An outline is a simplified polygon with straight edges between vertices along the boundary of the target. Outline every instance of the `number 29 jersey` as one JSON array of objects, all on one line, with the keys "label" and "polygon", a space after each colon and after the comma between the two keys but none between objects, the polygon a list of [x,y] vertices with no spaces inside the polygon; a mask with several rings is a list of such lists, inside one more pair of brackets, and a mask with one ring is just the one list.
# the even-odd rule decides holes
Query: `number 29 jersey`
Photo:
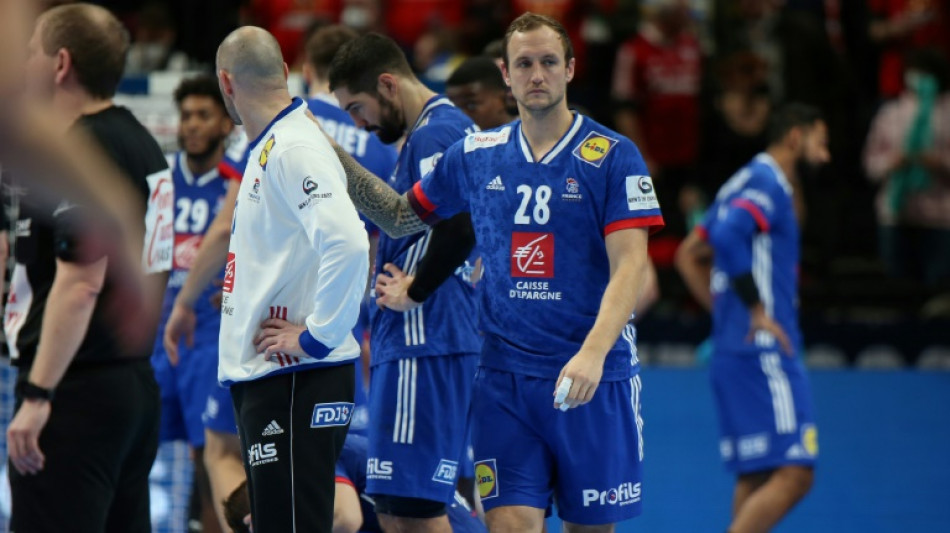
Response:
[{"label": "number 29 jersey", "polygon": [[[595,321],[610,273],[604,237],[617,230],[640,227],[658,229],[663,225],[661,211],[643,159],[632,142],[581,114],[575,114],[571,127],[549,152],[536,161],[522,131],[520,120],[498,129],[473,134],[449,148],[432,173],[414,186],[408,198],[416,212],[429,224],[469,210],[485,266],[482,322],[486,336],[481,365],[522,375],[556,379],[563,365],[577,352]],[[627,326],[605,360],[603,381],[627,380],[638,372],[633,324]]]}]

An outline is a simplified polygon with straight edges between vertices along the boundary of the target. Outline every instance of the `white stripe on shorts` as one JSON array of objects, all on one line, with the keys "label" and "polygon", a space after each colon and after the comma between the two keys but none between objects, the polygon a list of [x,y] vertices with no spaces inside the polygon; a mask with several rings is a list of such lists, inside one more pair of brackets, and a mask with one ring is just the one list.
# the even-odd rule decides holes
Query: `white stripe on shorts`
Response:
[{"label": "white stripe on shorts", "polygon": [[760,355],[761,367],[767,378],[772,399],[776,430],[780,434],[787,434],[794,433],[797,428],[794,401],[786,374],[782,370],[780,354],[772,352]]}]

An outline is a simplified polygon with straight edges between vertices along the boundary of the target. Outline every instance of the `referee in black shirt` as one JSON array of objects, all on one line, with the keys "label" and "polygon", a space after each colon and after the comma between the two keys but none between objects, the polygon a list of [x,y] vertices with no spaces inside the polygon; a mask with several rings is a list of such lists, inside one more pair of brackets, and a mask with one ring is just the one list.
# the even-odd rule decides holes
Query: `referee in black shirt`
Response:
[{"label": "referee in black shirt", "polygon": [[[17,532],[150,532],[148,477],[158,445],[159,394],[149,361],[151,341],[134,354],[123,349],[117,333],[121,328],[103,302],[113,301],[118,260],[107,253],[118,232],[102,223],[91,204],[73,196],[68,201],[49,197],[54,192],[32,189],[30,176],[18,180],[25,191],[16,227],[15,268],[5,315],[5,330],[19,375],[16,390],[16,413],[7,431],[13,508],[10,529]],[[155,183],[168,168],[158,144],[128,110],[113,105],[112,98],[121,77],[129,42],[125,27],[107,10],[87,4],[71,4],[52,9],[39,16],[30,42],[25,82],[31,97],[39,98],[60,119],[65,136],[81,132],[90,137],[125,175],[139,195],[143,226],[150,194],[147,176]],[[142,326],[154,335],[154,323]]]}]

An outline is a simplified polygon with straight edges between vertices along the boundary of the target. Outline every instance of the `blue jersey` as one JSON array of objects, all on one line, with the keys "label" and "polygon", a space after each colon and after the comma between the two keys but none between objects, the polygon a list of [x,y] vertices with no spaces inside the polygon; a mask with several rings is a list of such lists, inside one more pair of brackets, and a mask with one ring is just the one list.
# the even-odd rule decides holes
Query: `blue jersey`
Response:
[{"label": "blue jersey", "polygon": [[[200,176],[194,176],[188,168],[185,153],[179,152],[171,158],[170,164],[175,188],[175,202],[173,270],[170,275],[163,304],[162,319],[163,325],[170,314],[173,303],[184,282],[204,235],[221,206],[227,189],[226,181],[217,168]],[[219,289],[210,283],[195,303],[195,311],[198,318],[198,326],[203,331],[213,332],[216,337],[220,321],[220,311],[210,304],[210,297]]]},{"label": "blue jersey", "polygon": [[[353,486],[359,496],[363,517],[363,523],[359,531],[366,533],[381,533],[382,529],[379,524],[374,509],[374,502],[365,494],[366,486],[366,473],[368,465],[368,442],[365,437],[348,433],[336,465],[336,482],[349,484]],[[460,495],[456,491],[454,500],[448,504],[446,510],[453,533],[487,533],[487,530]],[[381,466],[377,463],[373,468],[377,469]]]},{"label": "blue jersey", "polygon": [[[374,304],[369,307],[375,312],[371,315],[372,356],[373,364],[404,358],[480,352],[481,340],[477,330],[477,304],[470,278],[477,254],[473,253],[465,266],[461,267],[432,294],[422,306],[404,313],[378,309]],[[477,128],[467,116],[446,98],[437,95],[427,102],[415,124],[408,134],[389,183],[399,194],[407,192],[428,173],[449,146]],[[380,236],[376,261],[376,275],[380,274],[385,263],[393,263],[408,274],[412,275],[428,244],[429,232],[393,239],[384,234]],[[437,325],[431,328],[427,327],[430,323]]]},{"label": "blue jersey", "polygon": [[765,311],[786,331],[793,346],[800,346],[801,336],[797,315],[797,286],[799,255],[799,230],[793,206],[792,187],[772,157],[763,152],[733,176],[722,186],[707,213],[701,229],[715,251],[711,282],[713,298],[713,340],[717,353],[742,353],[777,349],[776,339],[769,333],[759,330],[751,342],[747,341],[750,320],[749,311],[732,288],[731,278],[751,271]]},{"label": "blue jersey", "polygon": [[380,178],[385,179],[390,175],[394,168],[397,156],[395,148],[382,143],[377,136],[356,126],[349,114],[343,110],[328,96],[319,96],[308,101],[308,107],[317,119],[324,131],[331,137],[362,166]]},{"label": "blue jersey", "polygon": [[[451,147],[433,172],[413,188],[409,200],[418,214],[428,222],[469,210],[485,268],[482,280],[482,327],[486,335],[481,364],[499,370],[555,380],[563,366],[578,351],[594,323],[609,279],[609,265],[604,236],[619,229],[663,225],[662,215],[645,164],[636,147],[628,139],[577,113],[571,126],[555,147],[537,162],[533,156],[518,121],[495,130],[473,134]],[[607,381],[629,379],[638,372],[633,324],[628,325],[607,357],[602,378]]]}]

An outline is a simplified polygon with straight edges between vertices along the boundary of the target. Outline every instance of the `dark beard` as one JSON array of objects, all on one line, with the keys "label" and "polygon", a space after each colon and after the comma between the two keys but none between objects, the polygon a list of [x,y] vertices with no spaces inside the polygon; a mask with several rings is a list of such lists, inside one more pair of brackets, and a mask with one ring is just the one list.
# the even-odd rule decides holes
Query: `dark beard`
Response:
[{"label": "dark beard", "polygon": [[401,138],[405,129],[405,122],[403,114],[401,110],[391,103],[383,98],[377,97],[380,107],[380,125],[372,128],[382,143],[387,144],[392,144]]},{"label": "dark beard", "polygon": [[[220,137],[211,138],[208,143],[206,148],[199,152],[190,153],[186,152],[187,158],[201,162],[203,162],[216,154],[216,153],[223,144],[227,136],[218,136]],[[178,143],[180,147],[184,147],[184,143],[182,137],[178,136]]]}]

